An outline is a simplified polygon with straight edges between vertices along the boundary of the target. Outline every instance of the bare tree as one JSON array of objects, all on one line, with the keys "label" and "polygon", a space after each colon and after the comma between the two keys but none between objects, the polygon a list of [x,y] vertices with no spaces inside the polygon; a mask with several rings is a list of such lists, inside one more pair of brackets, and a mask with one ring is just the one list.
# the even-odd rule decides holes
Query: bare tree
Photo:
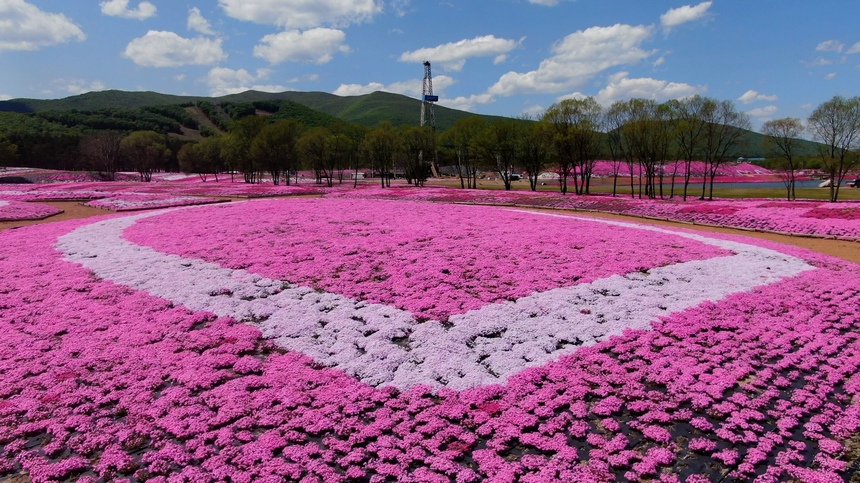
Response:
[{"label": "bare tree", "polygon": [[502,179],[505,190],[512,190],[512,177],[514,162],[517,157],[518,143],[520,136],[518,121],[510,119],[498,119],[487,124],[480,138],[480,142],[487,165]]},{"label": "bare tree", "polygon": [[787,191],[787,200],[796,200],[796,173],[799,167],[795,152],[799,143],[799,138],[803,131],[803,125],[801,120],[796,118],[783,118],[767,121],[762,126],[762,133],[766,136],[764,144],[769,153],[780,160],[777,169],[785,184]]},{"label": "bare tree", "polygon": [[711,108],[717,101],[697,95],[680,100],[674,100],[667,102],[672,112],[676,153],[676,161],[684,162],[684,177],[683,200],[687,199],[689,186],[691,179],[693,162],[703,156],[705,130],[707,122],[704,115],[705,111]]},{"label": "bare tree", "polygon": [[745,138],[745,132],[752,128],[748,115],[737,110],[732,101],[722,101],[708,104],[703,112],[704,128],[703,150],[705,165],[705,171],[703,178],[702,194],[700,199],[704,200],[706,195],[706,187],[709,186],[707,199],[712,201],[714,180],[721,165],[729,159],[737,159],[742,142]]},{"label": "bare tree", "polygon": [[112,181],[116,179],[116,173],[119,169],[123,154],[121,147],[121,143],[124,137],[121,133],[112,131],[106,131],[84,139],[81,141],[80,151],[83,156],[92,170],[97,171],[104,179]]},{"label": "bare tree", "polygon": [[583,99],[567,99],[553,105],[543,114],[543,120],[553,126],[553,144],[558,164],[560,180],[560,189],[563,194],[567,192],[569,178],[573,177],[575,191],[579,194],[589,193],[590,179],[600,146],[600,133],[602,118],[602,108],[593,97]]},{"label": "bare tree", "polygon": [[521,135],[520,152],[521,163],[523,168],[527,173],[531,190],[536,192],[537,188],[538,177],[545,168],[547,164],[551,147],[551,134],[550,127],[546,122],[540,121],[528,122],[530,118],[520,118],[525,123],[522,127]]},{"label": "bare tree", "polygon": [[829,100],[819,105],[808,118],[807,127],[814,140],[819,143],[819,154],[830,179],[830,202],[836,202],[838,198],[840,185],[844,182],[846,175],[860,163],[860,157],[857,152],[860,147],[860,96],[847,99],[840,96],[836,96]]},{"label": "bare tree", "polygon": [[479,116],[471,116],[456,121],[451,128],[445,131],[439,138],[442,143],[451,147],[456,155],[458,175],[461,183],[461,188],[477,189],[478,138],[484,127],[485,121]]}]

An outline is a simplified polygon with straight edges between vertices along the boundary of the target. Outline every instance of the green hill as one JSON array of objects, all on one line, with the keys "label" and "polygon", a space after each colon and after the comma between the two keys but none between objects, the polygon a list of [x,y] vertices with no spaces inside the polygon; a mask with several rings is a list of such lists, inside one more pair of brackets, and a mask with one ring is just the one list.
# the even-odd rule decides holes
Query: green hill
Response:
[{"label": "green hill", "polygon": [[[48,111],[63,111],[76,110],[93,111],[107,109],[130,109],[156,106],[185,105],[206,102],[213,104],[229,103],[236,104],[284,100],[291,101],[344,121],[370,126],[374,126],[385,119],[396,126],[418,124],[421,104],[420,100],[397,94],[379,92],[358,96],[339,96],[322,92],[293,92],[271,93],[251,91],[219,97],[179,96],[148,92],[134,92],[109,90],[83,94],[55,100],[25,99],[14,99],[0,102],[0,112],[34,113]],[[436,123],[439,130],[446,130],[457,120],[475,114],[436,105],[435,110]],[[492,119],[497,116],[483,116]]]}]

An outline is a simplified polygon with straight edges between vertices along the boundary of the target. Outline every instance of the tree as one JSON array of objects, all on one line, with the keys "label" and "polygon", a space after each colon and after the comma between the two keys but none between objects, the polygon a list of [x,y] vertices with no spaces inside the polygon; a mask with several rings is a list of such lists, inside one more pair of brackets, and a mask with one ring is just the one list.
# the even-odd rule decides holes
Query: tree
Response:
[{"label": "tree", "polygon": [[511,190],[512,186],[511,179],[515,161],[518,156],[518,145],[520,138],[519,122],[511,119],[498,119],[487,124],[480,138],[483,153],[488,166],[502,179],[505,190]]},{"label": "tree", "polygon": [[831,99],[819,105],[807,119],[807,128],[814,140],[820,143],[818,150],[823,165],[828,174],[830,182],[830,202],[836,202],[838,198],[840,185],[844,182],[847,173],[856,167],[860,161],[857,151],[860,147],[860,96],[847,99],[840,96],[836,96]]},{"label": "tree", "polygon": [[[551,147],[551,134],[550,127],[544,122],[543,121],[529,122],[522,126],[520,149],[521,165],[527,173],[531,191],[537,191],[538,176],[544,171],[547,164]],[[525,122],[528,119],[521,119]]]},{"label": "tree", "polygon": [[197,142],[190,142],[183,145],[177,154],[180,170],[184,173],[197,174],[204,183],[207,179],[208,173],[203,166],[202,157]]},{"label": "tree", "polygon": [[121,150],[134,168],[140,175],[143,182],[150,182],[153,174],[156,170],[160,169],[169,158],[171,154],[163,135],[153,131],[137,131],[130,134],[123,139],[121,143]]},{"label": "tree", "polygon": [[343,124],[335,124],[328,128],[330,133],[326,140],[327,146],[326,150],[327,154],[324,167],[328,181],[328,187],[333,186],[333,179],[336,172],[339,183],[343,183],[343,176],[344,172],[349,166],[350,157],[354,148],[354,144],[352,140],[349,136]]},{"label": "tree", "polygon": [[9,166],[14,166],[14,162],[17,158],[18,146],[7,139],[0,139],[0,169],[4,169]]},{"label": "tree", "polygon": [[251,144],[250,154],[256,165],[264,169],[270,173],[274,185],[278,185],[282,180],[285,184],[290,185],[290,175],[293,171],[298,169],[298,151],[297,146],[301,133],[301,126],[296,120],[279,120],[273,123],[265,125],[254,138]]},{"label": "tree", "polygon": [[[667,102],[671,110],[674,127],[676,154],[676,167],[678,161],[682,161],[684,165],[684,177],[683,200],[687,200],[689,186],[691,179],[693,162],[702,158],[705,130],[707,122],[704,113],[712,108],[717,101],[698,95],[679,100],[674,100]],[[674,195],[674,180],[671,193]]]},{"label": "tree", "polygon": [[302,135],[297,144],[298,150],[301,155],[309,164],[311,168],[315,173],[316,183],[321,184],[326,177],[328,185],[332,185],[331,179],[326,176],[326,164],[329,159],[329,143],[328,138],[331,134],[329,130],[325,128],[314,128],[307,131]]},{"label": "tree", "polygon": [[787,190],[787,200],[796,200],[795,184],[796,180],[796,172],[799,167],[798,162],[799,158],[794,155],[799,143],[799,138],[803,131],[803,125],[801,120],[796,118],[782,118],[765,122],[762,126],[762,133],[766,136],[764,145],[769,154],[779,159],[780,163],[776,167],[783,179]]},{"label": "tree", "polygon": [[602,108],[592,96],[584,99],[567,99],[553,105],[543,114],[543,120],[553,126],[553,143],[558,162],[561,192],[566,193],[568,189],[568,179],[572,176],[577,194],[589,194],[590,179],[597,156],[600,151],[600,133],[602,118]]},{"label": "tree", "polygon": [[707,104],[703,112],[704,127],[703,138],[703,150],[705,165],[705,171],[703,178],[702,194],[700,199],[705,200],[706,186],[709,182],[708,200],[712,200],[714,179],[721,165],[729,159],[737,159],[741,143],[745,138],[745,131],[749,131],[751,124],[748,115],[737,110],[732,101],[714,102]]},{"label": "tree", "polygon": [[458,174],[462,188],[477,189],[478,138],[485,126],[485,120],[479,116],[470,116],[456,120],[452,127],[444,132],[440,138],[441,143],[451,147],[456,157]]},{"label": "tree", "polygon": [[266,119],[260,116],[247,116],[232,123],[227,134],[221,144],[223,158],[229,162],[232,169],[242,172],[245,183],[256,183],[262,181],[262,170],[251,154],[251,147],[254,140],[266,124]]},{"label": "tree", "polygon": [[616,101],[607,110],[604,117],[605,126],[607,131],[607,145],[612,161],[613,179],[613,196],[617,195],[617,185],[621,164],[627,164],[630,182],[630,193],[631,197],[635,196],[634,184],[635,164],[633,147],[631,143],[632,140],[624,128],[630,121],[631,115],[629,102],[623,101]]},{"label": "tree", "polygon": [[424,184],[431,174],[431,163],[435,149],[435,135],[432,127],[428,126],[406,126],[401,129],[400,136],[405,157],[404,172],[408,183],[413,183],[417,186],[424,186]]},{"label": "tree", "polygon": [[224,138],[221,136],[213,136],[198,142],[196,148],[199,153],[201,162],[204,170],[209,173],[213,174],[216,182],[218,181],[218,175],[225,170],[224,160],[221,154],[222,150],[221,145]]},{"label": "tree", "polygon": [[393,171],[394,160],[397,149],[398,140],[393,127],[390,122],[382,122],[379,126],[368,133],[363,140],[362,148],[366,157],[371,163],[371,171],[379,174],[382,188],[389,187]]},{"label": "tree", "polygon": [[80,146],[80,151],[90,169],[98,172],[105,180],[114,181],[122,159],[123,153],[121,146],[123,136],[121,133],[113,131],[107,131],[82,139]]},{"label": "tree", "polygon": [[631,175],[631,195],[633,195],[633,185],[632,181],[634,166],[639,166],[639,195],[641,199],[643,193],[650,198],[663,197],[663,170],[667,158],[669,158],[672,138],[671,114],[670,107],[650,99],[632,99],[614,103],[607,112],[607,125],[611,127],[609,134],[610,149],[614,157],[621,157],[627,161]]}]

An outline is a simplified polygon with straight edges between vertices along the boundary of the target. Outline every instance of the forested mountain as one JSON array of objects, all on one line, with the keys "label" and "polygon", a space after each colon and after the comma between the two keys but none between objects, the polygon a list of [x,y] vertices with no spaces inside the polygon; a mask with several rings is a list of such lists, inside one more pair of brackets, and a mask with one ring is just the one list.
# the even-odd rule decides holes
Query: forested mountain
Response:
[{"label": "forested mountain", "polygon": [[[72,110],[95,111],[107,109],[132,109],[157,106],[184,105],[194,105],[199,103],[222,104],[247,104],[263,101],[291,101],[341,120],[372,127],[385,120],[397,126],[418,124],[421,104],[419,100],[398,94],[379,92],[358,96],[339,96],[322,92],[293,92],[271,93],[251,91],[219,97],[179,96],[148,92],[131,92],[115,90],[108,90],[83,94],[55,100],[25,99],[14,99],[0,102],[0,112],[37,113],[48,111],[67,111]],[[474,115],[468,112],[451,109],[437,105],[435,111],[437,127],[441,130],[447,129],[457,120]],[[495,116],[484,116],[491,120]]]}]

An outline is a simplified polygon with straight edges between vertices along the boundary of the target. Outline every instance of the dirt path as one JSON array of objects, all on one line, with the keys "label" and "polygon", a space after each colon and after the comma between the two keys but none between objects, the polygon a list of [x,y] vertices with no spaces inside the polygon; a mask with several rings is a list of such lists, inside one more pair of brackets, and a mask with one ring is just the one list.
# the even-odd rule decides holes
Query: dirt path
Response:
[{"label": "dirt path", "polygon": [[[581,216],[587,216],[636,222],[690,229],[707,232],[741,235],[800,247],[826,254],[856,263],[860,263],[860,242],[788,236],[769,233],[753,232],[742,230],[695,225],[685,223],[645,219],[638,217],[592,212],[577,212],[566,210],[548,210],[534,209],[538,211],[553,211]],[[111,211],[84,206],[78,202],[70,202],[46,202],[45,204],[62,209],[63,213],[41,220],[0,222],[0,231],[7,229],[43,223],[90,217],[112,213]],[[318,195],[310,195],[306,197],[318,197]],[[230,199],[236,201],[242,200],[237,198]]]}]

